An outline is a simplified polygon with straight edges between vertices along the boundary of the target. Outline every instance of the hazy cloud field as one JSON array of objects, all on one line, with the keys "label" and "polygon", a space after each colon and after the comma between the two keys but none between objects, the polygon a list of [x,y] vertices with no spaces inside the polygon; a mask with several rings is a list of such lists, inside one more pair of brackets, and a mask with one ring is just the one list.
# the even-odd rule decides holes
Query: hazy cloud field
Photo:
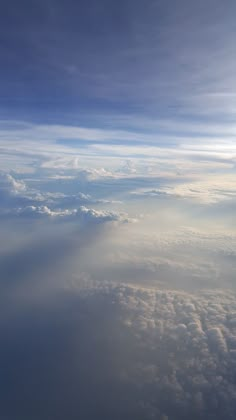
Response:
[{"label": "hazy cloud field", "polygon": [[0,420],[234,420],[236,411],[236,142],[235,26],[236,4],[234,0],[179,0],[108,0],[41,0],[13,0],[2,4],[0,16],[1,53],[0,80],[0,349]]}]

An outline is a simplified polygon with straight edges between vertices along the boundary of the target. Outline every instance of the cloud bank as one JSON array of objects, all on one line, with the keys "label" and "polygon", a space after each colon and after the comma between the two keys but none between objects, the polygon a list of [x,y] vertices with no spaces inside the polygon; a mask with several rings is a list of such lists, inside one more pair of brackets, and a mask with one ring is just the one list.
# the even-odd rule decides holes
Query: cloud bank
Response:
[{"label": "cloud bank", "polygon": [[[236,404],[235,375],[236,357],[236,298],[234,294],[223,291],[206,291],[193,294],[168,290],[157,290],[118,285],[90,283],[86,279],[83,288],[67,286],[46,304],[37,304],[33,310],[28,308],[25,315],[19,313],[17,318],[5,319],[0,329],[3,338],[0,385],[2,389],[0,414],[13,419],[30,415],[36,406],[41,416],[53,415],[60,419],[67,415],[74,419],[78,414],[89,420],[97,416],[105,419],[121,417],[128,420],[131,416],[141,420],[158,419],[187,420],[190,416],[194,419],[223,419],[226,414],[228,419],[234,419]],[[16,331],[20,328],[22,346],[12,347],[17,343]],[[8,406],[6,394],[17,401],[15,405]],[[9,379],[5,383],[7,371]]]}]

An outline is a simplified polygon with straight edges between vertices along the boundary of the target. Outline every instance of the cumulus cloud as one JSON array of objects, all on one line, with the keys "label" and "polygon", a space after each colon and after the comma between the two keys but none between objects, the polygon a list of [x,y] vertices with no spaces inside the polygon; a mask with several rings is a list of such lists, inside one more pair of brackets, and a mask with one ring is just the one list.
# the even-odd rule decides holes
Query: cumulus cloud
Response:
[{"label": "cumulus cloud", "polygon": [[[48,190],[41,187],[42,180],[37,178],[32,177],[26,180],[17,179],[10,174],[6,173],[2,173],[0,177],[0,191],[2,202],[2,209],[1,213],[5,215],[10,215],[12,214],[28,216],[64,216],[68,217],[76,214],[82,217],[88,221],[90,213],[90,221],[102,219],[108,221],[125,219],[124,215],[119,215],[114,212],[101,212],[91,209],[87,209],[87,215],[85,218],[85,205],[88,206],[100,204],[105,205],[113,205],[121,204],[121,201],[117,200],[99,198],[95,198],[90,194],[78,191],[78,187],[84,187],[84,183],[97,179],[97,177],[106,177],[108,173],[103,169],[99,170],[81,171],[81,174],[76,176],[63,178],[61,183],[61,179],[46,177],[45,181],[54,186],[51,192],[51,185]],[[74,193],[67,194],[68,187],[74,189]],[[82,205],[83,211],[79,210]],[[64,186],[63,182],[67,183]]]},{"label": "cumulus cloud", "polygon": [[[235,416],[236,402],[235,377],[236,357],[236,295],[223,291],[207,291],[192,294],[170,290],[150,289],[105,283],[91,283],[85,279],[83,288],[66,285],[63,305],[57,307],[54,314],[60,321],[60,340],[67,336],[68,349],[70,356],[66,361],[62,383],[53,385],[60,396],[64,393],[63,404],[64,409],[71,407],[76,411],[75,397],[72,401],[65,390],[66,386],[63,381],[70,384],[70,394],[77,395],[76,400],[83,404],[78,388],[83,387],[83,398],[86,402],[92,398],[98,416],[103,413],[103,418],[110,418],[118,412],[125,419],[132,417],[145,420],[158,419],[186,420],[190,418],[222,420],[227,413],[227,419],[233,420]],[[53,345],[56,367],[66,355]],[[56,319],[46,316],[44,325],[54,325]],[[116,390],[113,396],[107,402],[107,394],[111,388]],[[46,358],[46,366],[49,366],[49,373],[53,372],[54,363],[50,364]],[[57,413],[57,408],[50,399],[52,413]],[[79,341],[75,352],[70,349],[71,343],[75,344]],[[100,391],[92,386],[92,382],[100,385]],[[83,417],[89,419],[94,417],[86,412]],[[38,374],[36,365],[32,367],[37,370],[29,375]],[[110,414],[103,412],[105,406]],[[51,351],[46,356],[50,360]]]},{"label": "cumulus cloud", "polygon": [[110,211],[102,210],[97,210],[83,206],[81,206],[77,209],[63,209],[53,210],[46,206],[28,206],[16,209],[11,212],[12,213],[19,216],[31,217],[37,217],[46,216],[54,218],[62,217],[71,219],[72,218],[77,219],[83,223],[94,223],[119,222],[124,223],[135,222],[138,220],[133,218],[129,218],[126,213],[122,213]]},{"label": "cumulus cloud", "polygon": [[69,209],[64,210],[60,210],[54,211],[49,208],[46,206],[27,206],[23,208],[16,209],[15,212],[16,215],[31,216],[36,216],[34,217],[41,216],[50,216],[54,217],[58,216],[61,217],[70,216],[76,214],[76,210],[67,210]]},{"label": "cumulus cloud", "polygon": [[0,189],[5,192],[11,194],[9,193],[16,194],[21,193],[26,191],[26,186],[24,182],[25,181],[15,179],[11,174],[5,173],[1,173],[0,176]]},{"label": "cumulus cloud", "polygon": [[137,220],[135,219],[129,218],[127,214],[103,210],[97,210],[85,207],[86,206],[82,206],[76,211],[76,216],[83,220],[85,222],[101,223],[104,222],[120,222],[124,223],[133,222]]},{"label": "cumulus cloud", "polygon": [[157,419],[164,414],[173,419],[188,418],[190,414],[197,418],[207,419],[211,418],[220,419],[224,418],[224,411],[227,407],[227,418],[233,419],[236,406],[236,400],[235,379],[232,373],[235,369],[236,330],[234,320],[235,320],[236,296],[226,292],[205,291],[196,295],[171,291],[142,289],[134,287],[120,286],[113,292],[113,299],[117,299],[121,308],[122,319],[125,327],[132,337],[133,345],[133,353],[132,362],[127,363],[126,370],[123,376],[125,380],[133,383],[136,388],[141,387],[142,404],[149,412],[150,418],[155,414]]},{"label": "cumulus cloud", "polygon": [[[93,282],[84,278],[84,285],[66,282],[56,297],[37,304],[33,311],[24,309],[24,317],[5,319],[1,326],[3,356],[0,361],[2,390],[0,414],[14,418],[20,415],[27,417],[30,410],[27,400],[39,408],[45,419],[49,414],[56,418],[62,418],[61,413],[69,413],[71,418],[77,418],[79,411],[85,419],[93,419],[95,415],[105,419],[114,418],[158,419],[185,420],[189,419],[222,420],[227,414],[227,419],[234,420],[236,405],[235,374],[236,360],[236,296],[232,292],[220,291],[204,291],[194,294],[169,290],[150,289],[119,284]],[[4,398],[7,377],[7,395],[14,399],[17,393],[16,405],[9,406]],[[94,412],[87,411],[92,398]],[[42,405],[47,397],[47,404]],[[19,343],[19,327],[21,332]]]}]

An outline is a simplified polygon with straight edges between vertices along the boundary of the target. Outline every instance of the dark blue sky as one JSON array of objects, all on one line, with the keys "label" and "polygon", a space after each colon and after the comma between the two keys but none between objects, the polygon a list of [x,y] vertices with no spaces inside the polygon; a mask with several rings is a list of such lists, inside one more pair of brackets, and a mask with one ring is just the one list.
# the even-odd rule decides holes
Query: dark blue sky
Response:
[{"label": "dark blue sky", "polygon": [[95,115],[102,114],[101,120],[105,121],[109,115],[135,115],[140,114],[155,118],[202,118],[202,114],[210,118],[225,114],[235,105],[235,25],[236,3],[231,0],[170,1],[121,0],[53,1],[2,1],[0,18],[1,50],[0,86],[0,119],[37,120],[41,122],[82,122],[89,118],[88,124],[92,126]]}]

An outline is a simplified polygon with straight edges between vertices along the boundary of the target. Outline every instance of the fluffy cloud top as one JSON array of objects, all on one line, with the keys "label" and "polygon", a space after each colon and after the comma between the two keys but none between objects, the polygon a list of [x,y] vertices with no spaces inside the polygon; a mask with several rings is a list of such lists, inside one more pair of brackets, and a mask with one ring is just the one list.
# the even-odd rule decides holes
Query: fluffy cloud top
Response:
[{"label": "fluffy cloud top", "polygon": [[81,206],[77,209],[53,210],[46,206],[28,206],[20,208],[14,210],[12,214],[21,215],[27,217],[31,216],[36,217],[44,216],[55,217],[76,218],[83,223],[94,223],[117,222],[127,223],[136,221],[136,219],[129,218],[127,214],[103,210],[97,210],[83,206]]},{"label": "fluffy cloud top", "polygon": [[[2,174],[0,178],[0,189],[5,200],[2,212],[3,216],[10,215],[14,215],[28,217],[35,217],[49,216],[55,218],[62,217],[66,218],[75,217],[83,223],[122,222],[134,221],[126,213],[104,210],[96,210],[86,206],[100,204],[104,205],[115,204],[121,204],[122,201],[93,198],[90,194],[76,191],[81,185],[81,183],[97,179],[97,177],[104,177],[109,176],[105,170],[101,170],[81,171],[80,175],[75,177],[70,178],[71,183],[76,185],[75,193],[67,194],[61,191],[45,191],[41,189],[28,186],[24,181],[18,180],[9,174]],[[55,184],[57,188],[61,188],[60,181],[53,179],[51,182]],[[32,184],[38,186],[34,179]]]},{"label": "fluffy cloud top", "polygon": [[50,216],[54,217],[58,216],[61,217],[70,216],[76,214],[76,210],[68,210],[68,209],[61,211],[63,210],[54,211],[49,208],[46,206],[25,206],[27,207],[17,209],[15,210],[15,214],[19,215],[28,216]]},{"label": "fluffy cloud top", "polygon": [[12,194],[23,193],[25,190],[26,192],[26,186],[23,180],[16,180],[11,174],[5,173],[1,173],[0,176],[0,186],[1,190],[5,190],[8,193],[14,193]]},{"label": "fluffy cloud top", "polygon": [[[2,345],[3,356],[0,361],[2,374],[0,380],[2,386],[0,414],[4,417],[16,418],[20,416],[30,418],[29,398],[33,407],[38,407],[42,416],[46,418],[49,414],[56,418],[63,419],[62,413],[68,413],[75,420],[80,412],[85,420],[92,420],[94,416],[105,419],[116,418],[146,420],[182,420],[195,419],[234,420],[236,405],[235,370],[236,366],[236,295],[221,291],[208,291],[192,294],[167,290],[148,289],[108,283],[92,283],[85,278],[83,284],[66,283],[63,289],[55,298],[37,305],[22,317],[3,319],[6,328],[0,331],[4,339]],[[10,406],[4,398],[6,391],[17,403]],[[6,388],[6,365],[8,370]]]},{"label": "fluffy cloud top", "polygon": [[86,206],[82,206],[76,211],[76,215],[84,221],[87,222],[93,222],[97,223],[106,222],[120,222],[127,223],[131,221],[135,221],[135,219],[132,219],[127,216],[127,214],[108,211],[102,210],[97,210],[85,207]]},{"label": "fluffy cloud top", "polygon": [[140,389],[140,410],[143,409],[148,418],[160,418],[164,415],[171,419],[195,418],[210,419],[208,418],[223,419],[225,410],[228,418],[233,419],[236,406],[235,370],[236,364],[236,296],[229,293],[208,291],[195,295],[163,290],[159,291],[122,286],[112,289],[108,286],[108,294],[119,307],[123,326],[121,330],[132,349],[132,359],[125,361],[122,376],[124,382],[132,383],[136,390]]}]

